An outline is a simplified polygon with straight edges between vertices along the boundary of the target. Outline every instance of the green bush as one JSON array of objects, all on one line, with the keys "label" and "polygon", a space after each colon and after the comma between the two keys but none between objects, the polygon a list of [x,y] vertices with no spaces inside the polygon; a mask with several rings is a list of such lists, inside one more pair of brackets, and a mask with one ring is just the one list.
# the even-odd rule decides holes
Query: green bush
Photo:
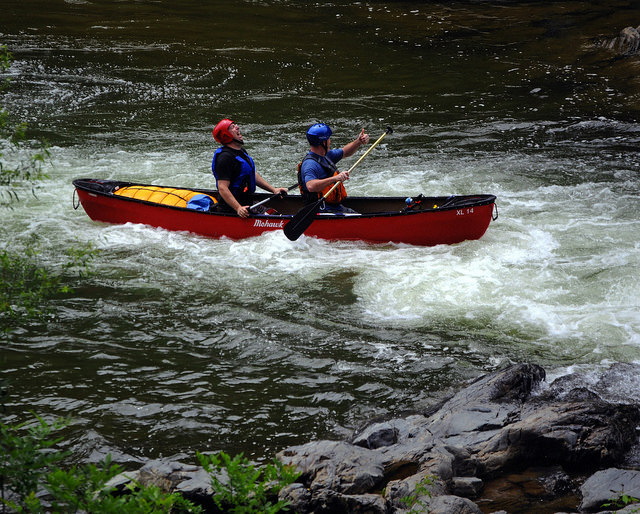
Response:
[{"label": "green bush", "polygon": [[[294,482],[300,474],[276,459],[262,468],[256,468],[243,454],[239,454],[232,458],[221,450],[218,454],[209,455],[197,454],[201,464],[210,476],[214,493],[214,502],[222,511],[237,514],[272,514],[288,509],[289,502],[282,500],[277,500],[278,493],[284,487]],[[227,480],[222,482],[218,477],[226,474]]]},{"label": "green bush", "polygon": [[[178,493],[168,493],[155,486],[143,486],[134,481],[123,491],[116,491],[115,487],[108,484],[111,479],[123,471],[119,465],[113,464],[109,455],[100,465],[91,464],[67,467],[62,466],[71,453],[56,449],[56,445],[62,441],[62,437],[55,437],[54,433],[68,425],[67,420],[57,420],[51,424],[36,415],[34,422],[14,425],[0,424],[0,512],[34,513],[57,512],[82,512],[123,514],[153,513],[202,512],[202,508],[189,501]],[[276,459],[263,467],[256,467],[240,454],[232,458],[224,452],[208,456],[197,453],[197,457],[210,476],[216,505],[224,512],[239,514],[272,514],[288,509],[288,502],[277,499],[279,491],[296,480],[300,474]],[[218,478],[227,476],[227,481]]]},{"label": "green bush", "polygon": [[[39,264],[38,259],[39,254],[33,243],[29,243],[26,248],[19,253],[15,250],[0,250],[0,332],[6,332],[23,319],[36,318],[50,312],[44,301],[59,293],[69,293],[73,290],[62,281],[62,277],[50,272]],[[90,243],[83,246],[78,245],[70,247],[66,252],[68,261],[61,267],[66,270],[76,270],[80,277],[90,275],[89,264],[97,252]]]},{"label": "green bush", "polygon": [[24,317],[29,318],[35,317],[43,312],[42,305],[43,299],[59,292],[65,292],[69,289],[62,285],[59,277],[50,275],[45,269],[39,266],[36,259],[37,253],[32,247],[27,247],[21,255],[14,251],[4,250],[0,252],[0,319],[5,319],[6,324]]},{"label": "green bush", "polygon": [[135,483],[129,486],[126,494],[115,494],[115,488],[107,486],[108,481],[123,471],[119,466],[111,463],[110,456],[99,466],[90,464],[65,470],[59,468],[52,471],[47,475],[44,487],[52,497],[51,507],[54,512],[75,512],[108,513],[118,514],[123,513],[198,512],[202,512],[201,508],[193,504],[177,493],[166,493],[156,486],[150,486],[142,487]]},{"label": "green bush", "polygon": [[435,482],[436,478],[434,475],[428,475],[421,480],[416,486],[415,491],[411,495],[401,498],[399,501],[407,505],[407,508],[410,508],[409,513],[416,513],[428,512],[428,503],[420,499],[426,497],[431,498],[432,496],[430,488]]},{"label": "green bush", "polygon": [[186,512],[200,513],[202,509],[185,499],[178,493],[169,494],[154,486],[143,487],[135,483],[129,486],[125,494],[116,494],[115,487],[106,485],[112,478],[122,472],[120,466],[112,463],[110,457],[98,466],[93,464],[63,468],[62,461],[69,456],[69,452],[60,451],[53,448],[62,438],[53,438],[53,433],[67,425],[68,421],[58,420],[51,425],[36,415],[36,424],[0,425],[0,502],[3,512],[33,513],[56,512],[81,512],[122,514]]},{"label": "green bush", "polygon": [[[0,424],[0,490],[3,504],[9,506],[15,510],[21,511],[34,500],[34,496],[44,473],[57,464],[68,455],[64,452],[50,450],[62,439],[51,439],[52,433],[66,425],[66,421],[60,420],[51,425],[36,415],[37,423],[29,425],[25,423],[13,426]],[[6,500],[8,494],[13,500]]]}]

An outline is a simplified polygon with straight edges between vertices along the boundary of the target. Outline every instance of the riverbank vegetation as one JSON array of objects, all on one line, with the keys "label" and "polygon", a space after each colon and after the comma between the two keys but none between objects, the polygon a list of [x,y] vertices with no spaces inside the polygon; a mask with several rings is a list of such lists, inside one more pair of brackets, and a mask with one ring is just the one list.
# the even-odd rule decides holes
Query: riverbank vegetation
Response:
[{"label": "riverbank vegetation", "polygon": [[0,424],[0,500],[3,512],[104,512],[124,513],[153,512],[202,512],[199,508],[176,493],[168,494],[153,486],[144,487],[130,486],[127,494],[115,495],[116,488],[107,483],[123,470],[108,458],[101,465],[88,464],[64,469],[61,464],[70,454],[55,448],[62,439],[54,437],[55,432],[68,424],[66,420],[57,420],[51,425],[37,415],[35,422],[12,425]]},{"label": "riverbank vegetation", "polygon": [[[32,193],[36,183],[47,176],[44,167],[50,156],[48,144],[42,139],[30,139],[28,135],[28,126],[26,122],[13,120],[9,112],[1,107],[0,112],[0,206],[5,207],[10,206],[12,202],[20,200],[17,186],[31,185]],[[6,91],[10,83],[10,78],[5,75],[10,68],[12,56],[5,44],[0,46],[0,74],[3,78],[0,82],[0,93]]]},{"label": "riverbank vegetation", "polygon": [[[63,439],[55,436],[56,432],[68,425],[69,421],[60,419],[50,423],[36,415],[34,421],[15,425],[0,423],[0,512],[36,513],[51,512],[149,513],[203,512],[203,508],[175,492],[170,493],[155,485],[145,485],[132,481],[120,489],[112,479],[123,473],[123,469],[108,456],[102,463],[65,467],[64,462],[71,454],[57,448]],[[241,514],[276,513],[287,509],[289,502],[277,499],[279,491],[296,480],[300,474],[275,459],[264,467],[255,466],[241,454],[232,458],[224,452],[210,455],[196,454],[204,468],[209,474],[213,491],[212,499],[221,511]]]},{"label": "riverbank vegetation", "polygon": [[[40,315],[44,309],[43,300],[56,293],[68,291],[68,287],[63,285],[60,278],[39,265],[37,258],[38,253],[34,241],[21,246],[11,234],[2,234],[6,246],[0,250],[0,332],[5,332],[17,324],[19,320]],[[33,142],[28,139],[26,123],[13,121],[9,113],[3,107],[0,111],[0,209],[8,209],[20,199],[18,191],[23,189],[25,185],[31,186],[32,193],[36,183],[46,177],[44,166],[50,155],[46,143],[39,141]],[[11,64],[12,56],[5,45],[0,45],[0,72],[3,78],[0,82],[0,93],[6,92],[11,80],[5,75]]]}]

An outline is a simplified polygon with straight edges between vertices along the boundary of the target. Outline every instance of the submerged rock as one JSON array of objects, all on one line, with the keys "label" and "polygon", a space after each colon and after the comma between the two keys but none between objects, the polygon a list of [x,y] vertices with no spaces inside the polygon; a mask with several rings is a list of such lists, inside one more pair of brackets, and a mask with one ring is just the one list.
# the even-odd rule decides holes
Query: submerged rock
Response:
[{"label": "submerged rock", "polygon": [[640,26],[636,28],[630,26],[621,30],[619,36],[606,42],[603,46],[621,55],[634,55],[640,52]]}]

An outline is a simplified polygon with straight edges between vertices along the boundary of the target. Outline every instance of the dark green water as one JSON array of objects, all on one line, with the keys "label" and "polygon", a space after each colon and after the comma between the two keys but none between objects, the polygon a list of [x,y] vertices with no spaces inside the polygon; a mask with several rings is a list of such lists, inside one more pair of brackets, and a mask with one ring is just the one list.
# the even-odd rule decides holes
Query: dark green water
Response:
[{"label": "dark green water", "polygon": [[[75,293],[55,299],[55,316],[44,322],[29,322],[3,339],[0,364],[12,387],[7,409],[11,419],[22,420],[31,409],[47,417],[70,416],[69,445],[81,459],[96,461],[111,452],[117,461],[132,464],[162,455],[191,459],[196,450],[224,450],[261,459],[286,446],[322,437],[341,437],[369,419],[427,407],[479,374],[522,360],[544,364],[552,378],[578,368],[594,372],[613,361],[636,362],[640,359],[640,333],[638,264],[640,139],[638,57],[621,57],[602,47],[628,25],[640,25],[640,13],[634,2],[331,2],[132,2],[27,0],[2,7],[0,39],[14,54],[11,89],[3,95],[3,105],[52,142],[51,178],[32,196],[2,213],[1,248],[39,236],[45,264],[60,269],[67,246],[90,242],[99,250],[90,279],[71,278]],[[496,193],[501,216],[481,240],[436,248],[327,242],[304,238],[292,244],[277,232],[243,242],[217,241],[133,225],[111,226],[94,223],[71,203],[73,178],[100,177],[185,186],[211,186],[212,125],[227,115],[242,125],[248,148],[263,176],[282,187],[295,183],[295,166],[305,151],[304,130],[318,119],[333,126],[336,146],[348,142],[363,126],[375,138],[390,124],[395,130],[362,164],[347,185],[351,194],[390,195]]]}]

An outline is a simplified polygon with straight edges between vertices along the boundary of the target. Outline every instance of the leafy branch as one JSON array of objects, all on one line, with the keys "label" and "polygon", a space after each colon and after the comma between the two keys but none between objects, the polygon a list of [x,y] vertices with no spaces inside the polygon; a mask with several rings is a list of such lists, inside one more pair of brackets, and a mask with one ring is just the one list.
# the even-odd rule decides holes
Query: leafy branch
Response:
[{"label": "leafy branch", "polygon": [[[8,112],[4,109],[0,109],[0,206],[7,206],[19,199],[17,191],[14,186],[25,182],[31,184],[33,193],[36,182],[48,177],[43,168],[50,157],[49,146],[45,141],[30,141],[28,137],[28,125],[24,122],[12,123]],[[13,56],[8,50],[6,45],[0,45],[0,73],[6,72],[10,67]],[[5,77],[0,83],[0,93],[9,87],[10,77]]]},{"label": "leafy branch", "polygon": [[[288,509],[289,502],[284,500],[277,500],[278,493],[284,487],[294,482],[300,474],[293,469],[284,465],[276,459],[266,465],[263,469],[257,468],[241,453],[232,458],[221,450],[218,454],[204,455],[198,452],[197,456],[204,469],[209,473],[214,493],[213,500],[222,511],[237,514],[272,514]],[[226,481],[221,480],[217,477],[224,476],[228,477]]]},{"label": "leafy branch", "polygon": [[[634,504],[640,503],[640,499],[639,499],[628,494],[623,491],[619,492],[611,490],[611,492],[615,493],[618,495],[616,499],[611,499],[606,503],[602,505],[603,507],[610,508],[617,510],[625,507],[629,505]],[[635,509],[631,510],[631,512],[640,512],[640,507]]]},{"label": "leafy branch", "polygon": [[[46,306],[45,300],[59,293],[70,293],[73,289],[68,285],[64,284],[61,276],[50,272],[39,264],[39,254],[34,242],[30,242],[22,251],[5,249],[0,251],[0,332],[9,330],[15,323],[25,319],[37,318],[48,313],[51,309]],[[76,270],[79,277],[85,277],[91,274],[89,265],[98,252],[89,242],[83,246],[79,244],[72,246],[66,250],[67,262],[62,265],[63,270]]]},{"label": "leafy branch", "polygon": [[400,499],[400,502],[404,503],[409,508],[411,508],[410,513],[415,513],[428,512],[428,502],[423,501],[422,498],[431,498],[432,496],[430,488],[435,482],[436,477],[434,476],[430,475],[425,477],[419,482],[417,484],[413,493]]},{"label": "leafy branch", "polygon": [[122,472],[121,466],[112,463],[110,455],[100,465],[90,464],[63,469],[60,464],[70,453],[53,448],[63,439],[53,437],[53,433],[69,424],[67,420],[57,420],[52,425],[36,415],[37,424],[0,425],[0,504],[3,513],[8,511],[22,513],[66,512],[94,512],[120,514],[190,512],[199,513],[203,510],[177,493],[167,493],[155,486],[143,487],[136,483],[130,485],[126,494],[116,494],[115,487],[108,485],[109,480]]}]

